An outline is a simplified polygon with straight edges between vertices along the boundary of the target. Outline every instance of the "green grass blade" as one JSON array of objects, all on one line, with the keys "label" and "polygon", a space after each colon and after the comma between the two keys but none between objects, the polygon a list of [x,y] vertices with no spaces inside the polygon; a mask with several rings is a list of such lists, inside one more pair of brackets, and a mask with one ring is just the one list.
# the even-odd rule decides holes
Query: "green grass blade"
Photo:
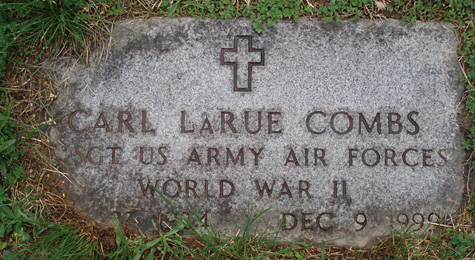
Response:
[{"label": "green grass blade", "polygon": [[191,1],[183,1],[180,3],[187,5],[189,5],[194,6],[198,8],[203,9],[204,7],[203,5],[197,2]]},{"label": "green grass blade", "polygon": [[10,139],[12,140],[5,141],[4,143],[0,144],[0,154],[5,150],[10,147],[14,145],[16,141],[15,139]]},{"label": "green grass blade", "polygon": [[119,221],[117,217],[113,217],[114,227],[114,229],[116,233],[116,242],[118,247],[120,247],[120,245],[124,245],[127,244],[127,239],[124,234]]}]

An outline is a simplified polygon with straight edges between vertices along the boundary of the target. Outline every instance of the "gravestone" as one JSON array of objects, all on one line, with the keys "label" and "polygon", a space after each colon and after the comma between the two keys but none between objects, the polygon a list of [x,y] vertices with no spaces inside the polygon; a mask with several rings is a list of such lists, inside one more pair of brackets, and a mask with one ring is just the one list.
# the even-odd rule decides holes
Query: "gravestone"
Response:
[{"label": "gravestone", "polygon": [[235,224],[243,225],[250,210],[255,214],[268,209],[253,229],[256,234],[269,227],[280,230],[280,236],[287,240],[301,239],[313,243],[332,240],[335,245],[371,246],[391,228],[410,228],[423,231],[434,227],[430,224],[457,214],[463,198],[464,184],[462,133],[459,123],[463,86],[459,81],[461,73],[457,61],[457,40],[453,26],[443,23],[414,23],[403,26],[399,21],[346,21],[339,24],[303,19],[299,23],[281,22],[259,34],[254,32],[249,20],[218,21],[185,18],[128,21],[115,28],[110,48],[89,66],[73,65],[64,61],[57,62],[53,70],[67,81],[54,105],[57,122],[50,134],[56,147],[55,154],[62,171],[66,173],[68,195],[73,202],[98,221],[107,222],[114,216],[148,234],[154,234],[153,220],[159,229],[174,224],[172,209],[151,185],[186,213],[191,205],[196,209],[203,224],[230,234],[236,232]]}]

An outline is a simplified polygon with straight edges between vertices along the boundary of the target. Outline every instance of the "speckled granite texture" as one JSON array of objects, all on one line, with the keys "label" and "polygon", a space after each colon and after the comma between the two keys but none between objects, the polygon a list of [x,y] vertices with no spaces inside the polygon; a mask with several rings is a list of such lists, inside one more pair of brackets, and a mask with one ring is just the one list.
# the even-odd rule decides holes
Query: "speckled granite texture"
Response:
[{"label": "speckled granite texture", "polygon": [[52,64],[51,72],[69,79],[54,105],[56,116],[63,115],[50,133],[57,148],[55,152],[62,170],[68,174],[67,190],[74,203],[98,220],[108,222],[113,214],[146,233],[153,233],[152,219],[173,225],[170,217],[163,215],[171,209],[147,184],[153,184],[183,210],[188,211],[185,196],[217,230],[236,233],[235,224],[243,224],[250,205],[256,213],[270,207],[253,231],[260,232],[268,226],[277,227],[287,212],[280,236],[286,240],[300,239],[315,243],[330,240],[337,245],[370,246],[389,231],[391,220],[395,229],[406,223],[416,229],[431,228],[427,223],[457,212],[464,193],[462,133],[457,119],[462,110],[460,104],[464,86],[459,81],[461,73],[457,63],[457,40],[452,26],[442,23],[415,23],[404,26],[398,21],[346,21],[337,25],[317,20],[285,21],[256,35],[249,20],[221,21],[185,18],[138,20],[129,21],[116,28],[109,52],[87,68],[64,60]]}]

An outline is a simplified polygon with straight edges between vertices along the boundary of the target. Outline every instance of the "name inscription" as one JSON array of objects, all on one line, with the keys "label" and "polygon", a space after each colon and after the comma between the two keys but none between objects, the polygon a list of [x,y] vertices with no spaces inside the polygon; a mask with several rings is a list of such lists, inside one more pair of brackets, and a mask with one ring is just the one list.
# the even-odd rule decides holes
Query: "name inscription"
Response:
[{"label": "name inscription", "polygon": [[[343,136],[352,135],[356,138],[364,136],[372,137],[398,135],[416,136],[421,134],[421,126],[418,121],[419,111],[410,111],[405,114],[394,112],[376,112],[372,114],[343,111],[330,112],[321,110],[311,111],[302,117],[301,125],[286,125],[285,111],[250,110],[239,112],[225,110],[214,113],[200,113],[182,110],[176,112],[179,134],[196,138],[206,138],[217,135],[246,135],[255,136],[264,135],[274,138],[286,132],[288,127],[300,127],[307,133],[314,136],[329,135]],[[262,159],[272,153],[278,153],[282,160],[274,163],[286,168],[305,167],[318,167],[323,168],[330,167],[329,152],[327,147],[294,146],[290,145],[278,150],[269,150],[264,145],[218,146],[190,146],[187,151],[181,151],[182,157],[175,162],[171,160],[170,154],[173,149],[168,143],[155,147],[145,146],[131,147],[135,153],[134,160],[126,159],[126,163],[135,163],[139,165],[162,167],[168,164],[199,167],[259,167]],[[169,198],[203,198],[209,200],[225,200],[244,192],[248,194],[254,192],[256,199],[312,199],[324,185],[332,186],[329,199],[346,199],[351,191],[351,183],[346,180],[330,180],[326,183],[315,183],[311,180],[293,180],[291,185],[286,179],[253,179],[253,191],[239,191],[233,180],[226,178],[210,179],[149,179],[138,178],[135,185],[138,197],[162,199],[156,195],[155,188]],[[347,167],[371,167],[382,166],[392,169],[396,167],[444,167],[448,162],[449,149],[445,147],[432,147],[428,145],[424,147],[408,147],[404,149],[387,147],[345,147],[345,154],[337,154]],[[160,122],[149,122],[147,111],[119,111],[113,115],[104,111],[95,114],[84,109],[79,109],[69,113],[67,122],[69,130],[79,135],[102,133],[106,136],[118,133],[140,134],[152,136],[156,134],[155,125]],[[300,227],[301,231],[310,230],[330,231],[333,227],[332,220],[337,213],[329,212],[302,212],[282,212],[280,217],[283,222],[282,231],[289,231]],[[74,147],[75,155],[74,164],[107,165],[121,164],[121,153],[128,148],[120,145],[108,146],[91,146],[79,145]],[[396,217],[388,216],[389,224],[398,223],[406,226],[411,222],[421,230],[424,221],[437,222],[440,218],[438,214],[433,212],[426,216],[416,212],[411,216],[405,213],[398,213]],[[355,231],[362,231],[367,224],[368,219],[364,212],[353,213]],[[171,211],[163,217],[164,211],[152,216],[161,226],[173,220]],[[202,212],[201,221],[207,224],[210,212]],[[128,222],[134,215],[134,211],[126,212]],[[112,212],[122,218],[119,211]]]},{"label": "name inscription", "polygon": [[[314,111],[305,116],[305,124],[303,128],[313,135],[321,135],[326,133],[329,128],[333,134],[342,135],[348,134],[355,128],[359,135],[375,133],[379,135],[383,134],[394,135],[406,134],[411,135],[416,135],[420,133],[420,127],[417,121],[418,111],[412,111],[404,116],[395,112],[386,112],[385,121],[381,119],[381,112],[376,113],[371,120],[361,112],[354,115],[344,111],[332,113],[327,121],[327,113],[320,111]],[[197,135],[203,137],[214,134],[236,134],[245,133],[253,135],[258,134],[264,134],[275,135],[282,134],[284,130],[282,122],[283,113],[276,111],[268,112],[254,111],[255,120],[251,121],[250,111],[244,111],[242,122],[236,123],[238,117],[233,112],[221,111],[216,118],[211,119],[206,115],[200,124],[199,131],[194,121],[189,121],[186,111],[180,111],[180,133],[185,134]],[[373,167],[381,164],[385,166],[434,167],[442,167],[447,164],[446,148],[425,147],[421,148],[409,147],[404,150],[397,150],[389,148],[348,148],[346,154],[349,167],[359,163],[369,167]],[[237,149],[226,147],[192,147],[190,153],[186,154],[185,161],[187,165],[192,164],[210,166],[253,165],[258,167],[260,158],[263,154],[265,147],[250,147],[244,146]],[[90,115],[86,110],[74,110],[68,117],[68,125],[70,130],[76,133],[103,131],[110,133],[127,131],[131,133],[137,132],[155,134],[155,129],[146,127],[151,124],[147,120],[147,112],[142,110],[139,120],[134,119],[130,111],[119,111],[116,120],[108,119],[104,111],[84,126],[78,127],[76,121],[79,114]],[[282,162],[283,166],[328,166],[326,159],[326,148],[286,148],[284,152],[286,156]],[[105,157],[109,157],[110,164],[118,164],[117,155],[124,148],[119,146],[108,147],[96,146],[88,147],[76,146],[77,164],[86,163],[101,165]],[[146,165],[153,163],[160,165],[168,163],[167,151],[171,148],[166,145],[158,147],[139,147],[139,162]],[[314,124],[313,119],[318,116],[324,120],[319,124]],[[356,117],[358,127],[353,126]],[[263,127],[263,121],[267,122],[267,127]],[[211,121],[218,123],[213,127]],[[111,122],[116,121],[116,126]]]}]

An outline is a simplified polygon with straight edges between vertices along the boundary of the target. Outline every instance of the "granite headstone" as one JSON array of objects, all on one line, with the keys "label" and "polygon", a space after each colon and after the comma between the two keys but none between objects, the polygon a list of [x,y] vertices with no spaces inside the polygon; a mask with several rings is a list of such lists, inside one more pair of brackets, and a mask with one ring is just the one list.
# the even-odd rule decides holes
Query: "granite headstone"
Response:
[{"label": "granite headstone", "polygon": [[58,119],[50,134],[56,146],[55,153],[62,170],[66,173],[68,194],[73,202],[98,221],[108,222],[115,216],[148,234],[154,233],[153,220],[160,229],[173,224],[172,208],[153,190],[152,185],[185,212],[190,212],[187,201],[197,209],[202,222],[224,232],[236,232],[235,224],[243,224],[250,209],[256,214],[270,207],[253,230],[257,233],[268,227],[279,229],[281,238],[289,240],[300,239],[315,243],[331,240],[337,245],[371,246],[391,228],[410,228],[421,231],[434,227],[430,224],[457,213],[463,198],[464,184],[462,133],[458,118],[462,111],[461,100],[464,87],[459,80],[461,72],[457,62],[457,40],[454,28],[446,23],[414,23],[403,25],[398,21],[346,21],[336,24],[315,20],[301,19],[299,23],[289,21],[281,22],[259,34],[255,33],[249,20],[241,19],[228,21],[185,18],[171,19],[130,20],[115,28],[109,49],[87,66],[58,61],[53,67],[56,74],[66,78],[67,86],[60,91],[53,110]]}]

